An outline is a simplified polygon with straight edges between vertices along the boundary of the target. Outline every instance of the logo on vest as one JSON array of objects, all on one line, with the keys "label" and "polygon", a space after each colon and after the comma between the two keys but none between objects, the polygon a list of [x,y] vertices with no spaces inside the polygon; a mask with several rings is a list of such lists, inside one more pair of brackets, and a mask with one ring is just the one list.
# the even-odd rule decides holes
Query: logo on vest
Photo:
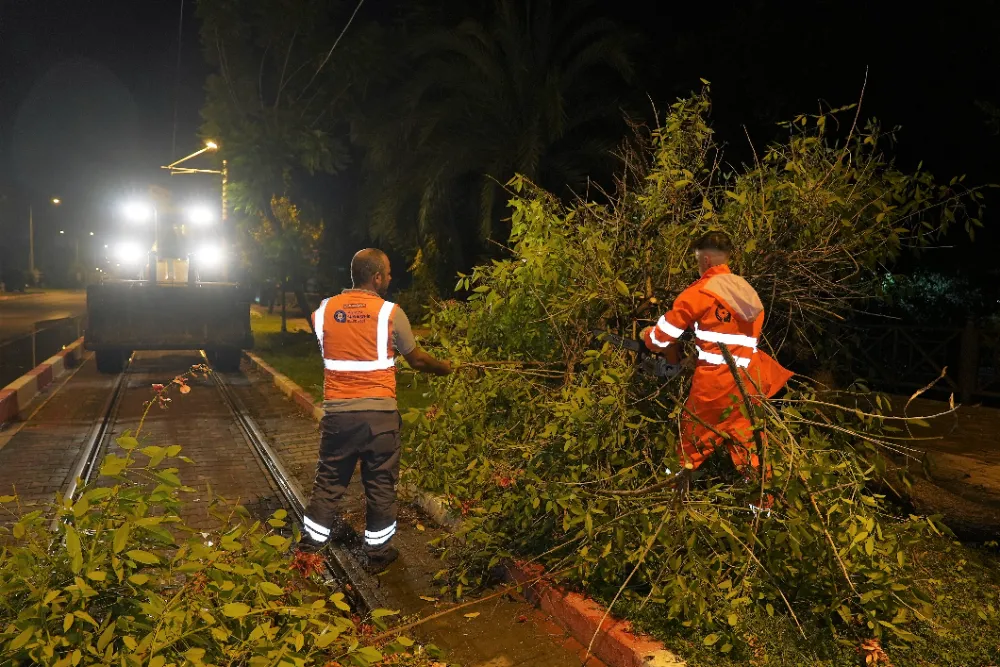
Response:
[{"label": "logo on vest", "polygon": [[347,318],[347,313],[343,310],[337,310],[334,314],[334,318],[337,323],[342,323],[346,322]]},{"label": "logo on vest", "polygon": [[721,305],[717,305],[715,312],[715,316],[719,322],[726,323],[730,322],[732,320],[732,316],[728,309]]}]

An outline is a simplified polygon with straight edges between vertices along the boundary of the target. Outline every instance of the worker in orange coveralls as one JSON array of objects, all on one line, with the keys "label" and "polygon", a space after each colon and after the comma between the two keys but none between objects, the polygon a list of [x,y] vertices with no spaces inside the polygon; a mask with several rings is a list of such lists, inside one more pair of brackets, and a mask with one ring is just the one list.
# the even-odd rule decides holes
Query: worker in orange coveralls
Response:
[{"label": "worker in orange coveralls", "polygon": [[728,236],[720,232],[709,232],[700,238],[693,247],[701,277],[678,296],[671,310],[659,319],[657,325],[643,329],[642,338],[650,351],[665,354],[686,330],[693,329],[698,355],[691,389],[681,421],[681,439],[677,449],[682,467],[689,471],[697,470],[722,442],[721,434],[727,436],[725,444],[736,468],[747,477],[760,467],[753,440],[751,423],[743,409],[743,398],[732,373],[724,358],[720,344],[725,344],[741,374],[744,386],[751,400],[774,396],[793,374],[757,347],[764,318],[764,309],[759,296],[746,280],[731,273],[728,264],[732,251],[732,244]]}]

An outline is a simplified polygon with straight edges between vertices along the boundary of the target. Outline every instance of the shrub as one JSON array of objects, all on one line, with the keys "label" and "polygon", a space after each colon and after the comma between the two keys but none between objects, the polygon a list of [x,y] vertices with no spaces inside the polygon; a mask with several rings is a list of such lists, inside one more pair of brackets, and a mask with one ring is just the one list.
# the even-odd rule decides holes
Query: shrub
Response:
[{"label": "shrub", "polygon": [[[398,664],[426,664],[426,653],[404,637],[376,643],[354,619],[342,593],[325,590],[314,576],[322,566],[319,557],[287,554],[297,531],[290,531],[283,509],[264,522],[249,520],[246,511],[215,498],[212,505],[221,527],[209,532],[195,532],[180,518],[184,495],[194,490],[182,484],[176,463],[188,461],[178,447],[141,446],[138,433],[119,436],[117,442],[127,456],[109,455],[102,463],[99,478],[71,501],[52,508],[59,519],[57,533],[49,530],[49,516],[40,510],[23,514],[14,496],[0,497],[0,505],[13,521],[1,531],[6,545],[0,555],[0,663],[73,667],[83,664],[118,665],[122,667],[241,664],[254,666],[353,665],[367,667],[394,653]],[[157,385],[150,405],[166,405],[166,393],[172,386],[187,387],[185,375],[168,385]],[[373,611],[375,624],[394,612]]]}]

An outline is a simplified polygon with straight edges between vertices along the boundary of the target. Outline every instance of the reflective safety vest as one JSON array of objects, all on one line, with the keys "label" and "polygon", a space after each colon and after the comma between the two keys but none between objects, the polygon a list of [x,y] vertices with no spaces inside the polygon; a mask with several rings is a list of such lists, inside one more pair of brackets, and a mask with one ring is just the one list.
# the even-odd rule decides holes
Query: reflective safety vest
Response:
[{"label": "reflective safety vest", "polygon": [[659,319],[655,327],[650,329],[645,341],[648,348],[655,351],[664,351],[688,329],[693,329],[698,357],[698,368],[708,369],[713,367],[730,374],[719,344],[725,344],[732,355],[737,368],[754,370],[751,374],[765,395],[772,396],[785,384],[792,374],[765,353],[758,351],[758,343],[764,318],[764,308],[757,293],[744,278],[731,273],[725,264],[710,269],[677,297],[671,310]]},{"label": "reflective safety vest", "polygon": [[392,315],[396,305],[366,291],[349,290],[341,294],[324,300],[313,314],[313,322],[324,363],[324,400],[338,400],[369,398],[395,398],[396,392]]}]

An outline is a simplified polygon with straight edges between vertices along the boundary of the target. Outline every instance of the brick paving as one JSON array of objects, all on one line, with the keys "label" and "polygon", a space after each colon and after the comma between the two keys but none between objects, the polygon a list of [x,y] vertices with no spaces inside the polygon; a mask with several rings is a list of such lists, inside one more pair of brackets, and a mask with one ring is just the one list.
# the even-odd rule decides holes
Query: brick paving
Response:
[{"label": "brick paving", "polygon": [[[173,390],[169,409],[151,408],[139,434],[142,445],[179,445],[193,463],[174,462],[183,483],[196,489],[181,512],[187,524],[196,530],[209,530],[219,525],[209,512],[209,491],[248,508],[253,515],[264,518],[280,506],[270,479],[247,446],[210,377],[191,380],[192,392],[182,396]],[[115,377],[98,374],[90,357],[66,386],[58,382],[30,408],[38,411],[0,450],[0,495],[16,490],[25,505],[34,507],[51,501],[64,487],[86,436],[111,392]],[[522,602],[506,597],[492,600],[475,609],[481,616],[471,620],[456,612],[424,625],[418,634],[449,652],[449,659],[471,667],[576,667],[586,650],[543,614]],[[318,448],[318,425],[273,386],[269,379],[254,373],[226,375],[226,379],[258,423],[282,462],[308,495],[311,490]],[[429,614],[441,607],[420,597],[441,597],[433,574],[445,566],[428,546],[428,541],[443,534],[414,508],[402,506],[397,544],[404,555],[381,581],[392,605],[406,613]],[[141,352],[136,355],[125,396],[104,453],[125,454],[113,441],[126,430],[135,432],[152,392],[152,383],[165,383],[202,360],[195,353]],[[356,526],[363,525],[363,494],[357,475],[345,502],[348,519]],[[590,657],[589,667],[603,667],[601,662]]]},{"label": "brick paving", "polygon": [[[470,667],[579,667],[587,650],[552,621],[550,617],[520,600],[505,596],[465,611],[481,613],[477,618],[467,620],[462,613],[450,614],[418,627],[418,636],[446,650],[449,660]],[[306,494],[311,493],[318,453],[319,431],[317,422],[303,413],[303,408],[276,388],[271,379],[244,366],[245,376],[229,378],[234,391],[251,413],[290,474],[294,475]],[[433,575],[448,566],[427,543],[446,534],[412,506],[401,504],[395,544],[401,553],[400,560],[379,578],[390,605],[404,614],[428,615],[440,609],[440,604],[423,598],[447,600],[440,592],[441,584]],[[345,518],[359,531],[364,526],[364,505],[360,474],[356,472],[344,501]],[[586,662],[587,667],[604,667],[604,663],[592,656]]]},{"label": "brick paving", "polygon": [[51,502],[63,488],[77,459],[94,419],[98,416],[113,386],[114,377],[99,374],[92,358],[89,354],[80,369],[64,386],[62,380],[50,385],[32,404],[27,411],[28,415],[35,414],[26,423],[12,422],[0,435],[0,495],[17,495],[22,508],[30,511]]},{"label": "brick paving", "polygon": [[[180,515],[192,529],[205,530],[219,527],[220,522],[210,514],[210,498],[221,498],[231,505],[240,504],[247,508],[254,517],[264,519],[281,506],[271,480],[247,445],[211,378],[195,378],[188,381],[192,391],[184,396],[175,390],[170,391],[171,402],[165,411],[155,406],[150,409],[138,435],[141,445],[181,446],[181,455],[189,457],[194,463],[166,462],[160,467],[178,467],[181,482],[197,491],[185,495],[186,502]],[[203,360],[194,352],[137,352],[129,382],[129,389],[122,404],[107,447],[107,453],[125,457],[125,453],[113,440],[128,430],[135,436],[148,400],[153,396],[151,384],[166,383]]]}]

